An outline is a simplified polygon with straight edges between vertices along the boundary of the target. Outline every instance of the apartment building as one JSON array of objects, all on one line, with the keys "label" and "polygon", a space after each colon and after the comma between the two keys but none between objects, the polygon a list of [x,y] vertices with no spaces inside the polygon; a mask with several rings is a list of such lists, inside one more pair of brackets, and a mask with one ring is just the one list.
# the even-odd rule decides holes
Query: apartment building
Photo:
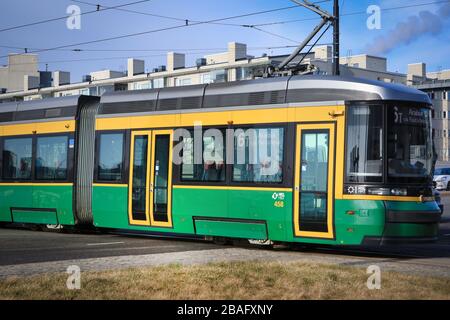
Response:
[{"label": "apartment building", "polygon": [[40,75],[38,69],[38,56],[34,54],[12,54],[8,56],[8,64],[4,66],[0,66],[0,94],[8,92],[23,91],[26,86],[30,83],[33,83],[33,86],[40,87]]},{"label": "apartment building", "polygon": [[414,65],[410,65],[409,73],[410,77],[408,84],[418,89],[428,93],[433,102],[434,110],[432,117],[433,119],[433,132],[435,144],[439,162],[446,162],[450,161],[450,149],[449,140],[450,136],[449,123],[450,119],[449,114],[450,96],[450,70],[444,70],[437,72],[427,72],[425,63],[419,63]]},{"label": "apartment building", "polygon": [[[39,76],[48,75],[37,71],[29,75],[23,75],[23,81],[28,80],[21,90],[8,90],[0,95],[0,101],[40,99],[45,98],[79,94],[100,95],[108,91],[145,89],[233,81],[262,77],[268,65],[278,65],[287,56],[267,56],[255,57],[247,54],[247,48],[246,44],[230,42],[227,51],[215,54],[207,55],[197,60],[195,66],[186,66],[184,53],[168,52],[166,64],[155,68],[150,72],[145,72],[145,61],[136,59],[128,59],[128,67],[126,71],[101,70],[93,72],[83,77],[82,81],[77,83],[70,83],[70,73],[63,71],[56,71],[52,73],[52,80],[50,84],[45,85],[39,80]],[[390,82],[406,83],[406,75],[387,71],[387,62],[386,58],[363,55],[341,58],[342,74],[355,76]],[[331,46],[320,46],[307,55],[301,55],[292,63],[298,63],[302,58],[302,65],[315,65],[314,73],[327,74],[331,73]]]}]

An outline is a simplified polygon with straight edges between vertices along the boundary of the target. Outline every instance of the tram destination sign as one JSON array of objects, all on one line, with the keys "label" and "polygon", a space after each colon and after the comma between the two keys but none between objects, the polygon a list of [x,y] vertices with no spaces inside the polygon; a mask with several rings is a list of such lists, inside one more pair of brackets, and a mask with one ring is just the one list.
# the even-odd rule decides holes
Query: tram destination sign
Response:
[{"label": "tram destination sign", "polygon": [[401,124],[409,126],[419,126],[421,127],[426,126],[428,119],[427,114],[428,110],[426,109],[413,108],[407,107],[403,107],[395,106],[393,109],[393,120],[395,124]]}]

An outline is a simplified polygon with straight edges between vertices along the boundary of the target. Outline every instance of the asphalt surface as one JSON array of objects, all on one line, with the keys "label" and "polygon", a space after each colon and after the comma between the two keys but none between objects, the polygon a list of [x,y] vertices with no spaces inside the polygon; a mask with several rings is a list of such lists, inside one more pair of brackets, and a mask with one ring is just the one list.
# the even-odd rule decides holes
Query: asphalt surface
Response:
[{"label": "asphalt surface", "polygon": [[131,255],[156,254],[160,253],[190,251],[203,250],[208,250],[220,248],[220,246],[208,242],[189,240],[167,239],[160,239],[138,236],[127,236],[107,234],[71,234],[50,232],[32,231],[21,229],[14,229],[6,228],[0,230],[0,266],[5,265],[30,263],[65,260],[96,258]]},{"label": "asphalt surface", "polygon": [[[323,261],[327,263],[334,260],[341,264],[354,265],[372,263],[388,263],[401,271],[413,270],[421,274],[439,275],[450,276],[450,192],[442,192],[442,200],[445,210],[440,227],[439,241],[431,244],[397,245],[380,247],[360,248],[305,248],[295,251],[279,248],[271,251],[265,247],[240,244],[233,246],[222,246],[199,240],[188,240],[155,238],[140,236],[129,236],[98,233],[62,233],[35,231],[13,228],[0,228],[0,275],[3,268],[8,270],[7,275],[14,274],[15,266],[22,271],[18,274],[29,274],[23,271],[29,266],[39,265],[45,268],[45,263],[54,263],[60,261],[91,261],[90,266],[96,266],[95,258],[103,262],[102,269],[106,269],[111,262],[111,268],[116,260],[130,260],[140,257],[156,260],[151,263],[156,263],[160,257],[168,261],[182,262],[196,256],[197,261],[214,261],[213,257],[222,256],[225,262],[228,255],[233,254],[233,260],[263,259],[265,255],[275,260],[281,260],[285,259],[318,262]],[[126,261],[121,264],[129,266]],[[229,249],[236,248],[235,252]]]}]

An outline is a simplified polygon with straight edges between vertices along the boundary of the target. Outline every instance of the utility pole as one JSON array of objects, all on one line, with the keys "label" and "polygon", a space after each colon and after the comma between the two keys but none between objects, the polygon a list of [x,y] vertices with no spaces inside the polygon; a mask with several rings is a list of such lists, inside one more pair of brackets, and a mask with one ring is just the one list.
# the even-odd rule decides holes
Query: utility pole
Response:
[{"label": "utility pole", "polygon": [[333,75],[335,75],[339,76],[340,74],[340,33],[339,29],[340,21],[339,4],[339,0],[334,0],[333,21]]}]

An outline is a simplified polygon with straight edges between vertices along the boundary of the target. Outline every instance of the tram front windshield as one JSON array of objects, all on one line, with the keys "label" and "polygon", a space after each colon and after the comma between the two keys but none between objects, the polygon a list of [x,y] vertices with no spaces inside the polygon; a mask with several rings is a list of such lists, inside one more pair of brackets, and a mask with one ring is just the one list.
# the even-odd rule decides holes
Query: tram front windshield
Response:
[{"label": "tram front windshield", "polygon": [[431,127],[431,111],[427,108],[413,107],[394,105],[387,108],[387,145],[388,167],[388,182],[412,182],[426,179],[430,177],[433,163],[433,151]]},{"label": "tram front windshield", "polygon": [[346,182],[367,184],[378,183],[422,183],[430,180],[433,161],[433,149],[431,131],[431,110],[425,107],[411,106],[406,103],[370,104],[348,106],[346,125]]}]

